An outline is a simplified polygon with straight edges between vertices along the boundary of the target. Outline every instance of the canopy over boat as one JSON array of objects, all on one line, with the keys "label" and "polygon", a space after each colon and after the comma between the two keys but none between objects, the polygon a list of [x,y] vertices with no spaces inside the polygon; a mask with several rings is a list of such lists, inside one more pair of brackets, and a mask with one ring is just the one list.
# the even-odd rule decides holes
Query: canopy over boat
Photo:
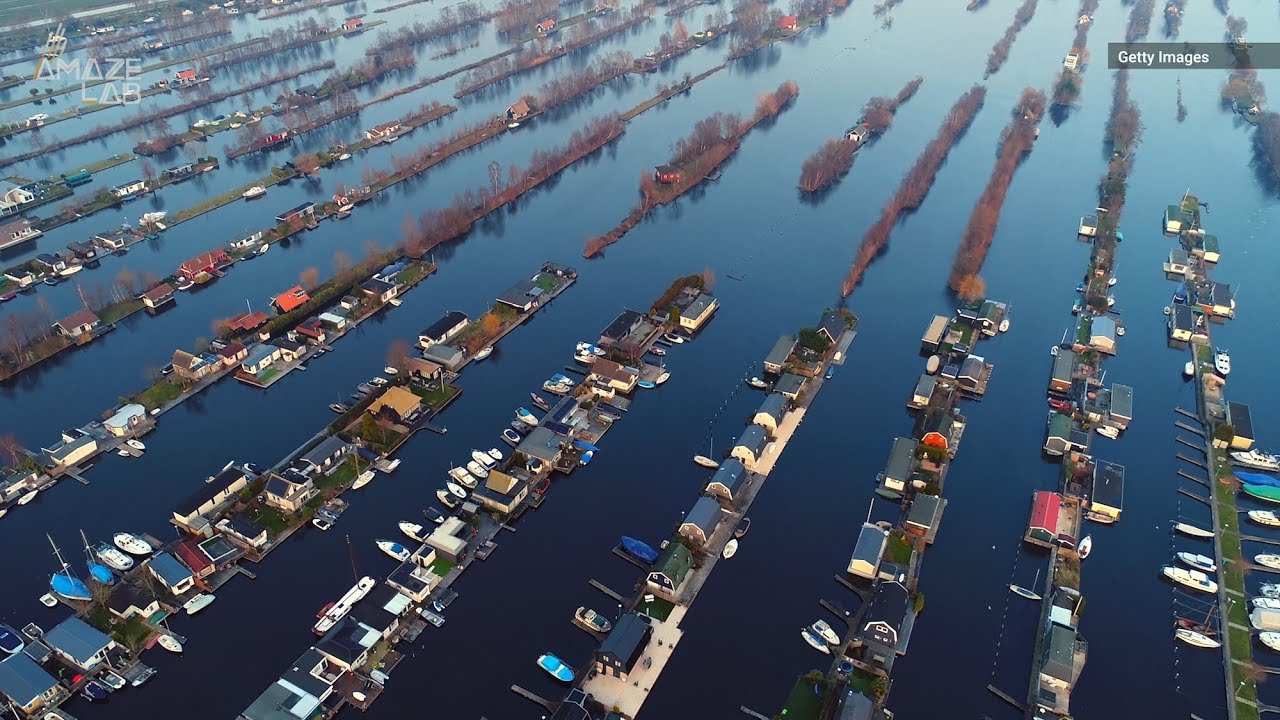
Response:
[{"label": "canopy over boat", "polygon": [[1260,473],[1236,470],[1234,474],[1243,482],[1249,484],[1257,486],[1265,486],[1280,487],[1280,478]]},{"label": "canopy over boat", "polygon": [[628,554],[637,559],[647,563],[652,563],[656,561],[659,555],[658,551],[642,541],[628,536],[623,536],[620,542],[621,546]]},{"label": "canopy over boat", "polygon": [[1242,490],[1247,494],[1256,498],[1275,503],[1280,503],[1280,487],[1268,485],[1261,485],[1251,484],[1246,482],[1242,484]]}]

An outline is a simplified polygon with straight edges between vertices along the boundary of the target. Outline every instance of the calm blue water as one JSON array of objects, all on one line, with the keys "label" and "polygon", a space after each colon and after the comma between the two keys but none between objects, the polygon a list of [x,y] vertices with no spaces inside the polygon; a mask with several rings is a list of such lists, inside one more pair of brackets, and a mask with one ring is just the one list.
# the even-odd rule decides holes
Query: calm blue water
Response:
[{"label": "calm blue water", "polygon": [[[199,717],[233,717],[308,646],[314,611],[352,584],[345,537],[351,537],[361,574],[384,575],[392,566],[373,546],[431,499],[447,468],[474,447],[490,447],[526,394],[625,306],[643,309],[675,276],[712,269],[723,308],[700,338],[669,353],[672,381],[639,399],[588,469],[557,482],[547,503],[461,581],[448,624],[425,633],[368,716],[391,719],[419,713],[425,697],[441,717],[537,718],[536,709],[507,691],[514,681],[551,697],[556,690],[533,662],[546,650],[581,665],[593,646],[569,619],[580,604],[613,611],[588,579],[626,590],[638,573],[608,553],[621,533],[658,541],[693,502],[707,475],[687,461],[712,435],[719,446],[736,436],[759,397],[741,385],[779,334],[808,322],[833,303],[855,245],[957,96],[981,76],[987,53],[1019,2],[995,0],[975,14],[954,3],[910,1],[893,11],[893,28],[883,29],[863,2],[793,41],[735,65],[632,123],[621,140],[437,254],[442,271],[324,357],[265,392],[226,382],[165,416],[143,459],[102,458],[87,487],[67,482],[0,521],[0,544],[31,551],[7,554],[3,622],[53,624],[61,615],[36,604],[53,564],[39,534],[48,530],[71,552],[80,527],[95,539],[124,528],[169,537],[170,508],[229,459],[272,462],[333,417],[325,406],[383,367],[386,348],[455,307],[474,313],[547,258],[578,265],[580,282],[464,376],[465,396],[443,416],[449,435],[418,437],[404,449],[402,469],[357,493],[336,532],[304,531],[257,568],[259,580],[232,582],[197,619],[174,622],[190,640],[184,658],[149,655],[161,672],[145,690],[122,693],[101,709],[75,708],[84,717],[134,718],[175,704],[216,671],[223,687],[203,698]],[[752,510],[753,530],[733,562],[721,564],[687,618],[685,639],[646,705],[646,718],[732,717],[743,704],[768,714],[781,705],[797,673],[826,664],[795,636],[820,615],[819,598],[854,602],[831,578],[844,567],[893,436],[911,431],[905,401],[922,365],[915,355],[927,319],[952,307],[944,286],[953,252],[993,161],[998,134],[1023,86],[1049,87],[1074,31],[1075,3],[1043,3],[989,87],[987,106],[952,153],[922,209],[905,220],[848,305],[863,318],[850,360],[814,405]],[[1089,605],[1080,627],[1092,650],[1072,706],[1078,717],[1224,717],[1220,656],[1173,645],[1173,592],[1156,574],[1173,550],[1167,522],[1178,515],[1206,523],[1207,513],[1176,493],[1172,408],[1195,402],[1179,375],[1184,356],[1165,347],[1163,307],[1172,288],[1158,269],[1172,242],[1159,233],[1158,215],[1189,186],[1213,204],[1206,223],[1223,241],[1225,259],[1214,276],[1241,288],[1239,317],[1214,335],[1236,355],[1229,396],[1252,402],[1257,434],[1268,446],[1280,423],[1263,399],[1280,293],[1269,277],[1278,253],[1264,238],[1276,206],[1254,183],[1248,132],[1217,105],[1220,71],[1135,73],[1131,87],[1147,128],[1130,183],[1116,293],[1128,330],[1107,377],[1136,387],[1137,419],[1121,441],[1100,440],[1100,457],[1127,465],[1129,485],[1123,522],[1098,530],[1083,582]],[[1060,127],[1045,122],[1036,148],[1017,173],[984,274],[991,296],[1014,303],[1014,330],[980,347],[997,369],[987,398],[961,408],[971,420],[946,490],[950,501],[937,545],[926,554],[921,588],[929,598],[907,655],[898,662],[891,705],[902,718],[1014,716],[984,689],[990,681],[1021,697],[1036,623],[1034,608],[1008,596],[1008,581],[1029,582],[1044,560],[1018,548],[1032,490],[1055,486],[1059,468],[1040,457],[1049,347],[1061,337],[1089,251],[1072,233],[1080,213],[1093,207],[1112,81],[1099,60],[1089,67],[1080,104]],[[406,219],[447,204],[457,190],[485,182],[489,161],[524,164],[534,150],[562,142],[589,119],[652,96],[656,84],[718,64],[724,48],[696,50],[657,76],[633,78],[401,185],[343,223],[325,223],[152,318],[136,316],[105,340],[64,356],[0,388],[2,426],[33,446],[52,442],[60,428],[90,419],[144,383],[143,373],[248,303],[258,309],[311,266],[329,275],[333,254],[393,243]],[[373,150],[309,183],[294,181],[254,203],[221,208],[76,278],[82,285],[109,284],[119,270],[168,274],[181,260],[266,223],[280,209],[358,182],[363,168],[387,167],[392,154],[502,111],[518,94],[591,59],[582,53],[459,104],[460,112],[393,145]],[[596,262],[578,258],[585,239],[610,227],[634,205],[637,181],[697,120],[715,111],[751,112],[756,96],[790,78],[802,94],[776,124],[752,133],[719,181],[656,213]],[[4,262],[19,261],[159,208],[176,209],[261,175],[268,166],[452,94],[456,81],[445,81],[311,134],[293,149],[226,165],[211,176],[54,231]],[[798,166],[819,142],[848,126],[868,97],[893,94],[916,73],[926,81],[887,135],[859,157],[851,174],[818,207],[797,202]],[[327,55],[345,67],[376,40],[376,30],[295,56],[220,74],[214,89]],[[136,141],[122,134],[6,170],[38,178],[126,150]],[[419,49],[419,78],[491,54],[502,46],[487,27],[462,54],[432,62],[442,43]],[[1224,26],[1210,2],[1189,3],[1182,38],[1216,40]],[[1105,2],[1090,39],[1094,54],[1122,35],[1127,7]],[[75,288],[65,284],[4,305],[0,313],[30,312],[38,296],[61,314],[76,308]],[[675,21],[661,17],[606,46],[643,54]],[[1245,4],[1254,38],[1280,31],[1280,19],[1259,3]],[[435,17],[439,7],[420,5],[366,18],[398,23]],[[268,101],[275,90],[201,111],[203,117]],[[90,188],[129,180],[137,164],[102,172]],[[1182,125],[1173,120],[1176,80],[1191,114]],[[397,78],[358,94],[373,97],[408,80]],[[233,135],[222,134],[201,151],[220,154]],[[686,12],[691,31],[709,10]]]}]

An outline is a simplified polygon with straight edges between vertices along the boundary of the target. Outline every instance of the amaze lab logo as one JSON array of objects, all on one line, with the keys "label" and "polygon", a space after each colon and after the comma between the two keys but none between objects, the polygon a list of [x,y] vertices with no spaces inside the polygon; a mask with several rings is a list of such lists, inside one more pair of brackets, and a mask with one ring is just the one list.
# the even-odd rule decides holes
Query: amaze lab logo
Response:
[{"label": "amaze lab logo", "polygon": [[81,103],[92,105],[108,105],[139,104],[141,99],[141,84],[138,80],[143,72],[141,58],[105,58],[100,61],[91,57],[83,61],[77,58],[67,59],[63,57],[67,42],[63,26],[60,22],[55,31],[50,33],[43,49],[32,80],[49,80],[68,84],[79,83],[81,90]]}]

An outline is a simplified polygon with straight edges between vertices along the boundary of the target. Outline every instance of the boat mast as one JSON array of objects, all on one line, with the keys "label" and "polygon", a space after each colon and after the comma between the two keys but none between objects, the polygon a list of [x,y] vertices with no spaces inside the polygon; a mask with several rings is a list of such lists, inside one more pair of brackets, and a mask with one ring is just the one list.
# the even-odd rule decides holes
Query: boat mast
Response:
[{"label": "boat mast", "polygon": [[352,546],[349,534],[346,537],[349,549],[351,562],[352,564],[353,576],[358,583],[360,579],[356,566],[354,550],[353,546]]},{"label": "boat mast", "polygon": [[63,571],[68,571],[68,564],[63,559],[58,548],[48,533],[46,533],[46,536],[53,548],[55,554]]}]

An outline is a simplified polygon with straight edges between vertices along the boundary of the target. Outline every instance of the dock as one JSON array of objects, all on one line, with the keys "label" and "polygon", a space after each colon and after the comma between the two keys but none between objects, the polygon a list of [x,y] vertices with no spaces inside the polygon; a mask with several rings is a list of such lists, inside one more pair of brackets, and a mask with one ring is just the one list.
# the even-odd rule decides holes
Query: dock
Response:
[{"label": "dock", "polygon": [[1206,461],[1194,459],[1182,453],[1178,453],[1175,457],[1179,460],[1183,461],[1196,466],[1202,469],[1207,469]]},{"label": "dock", "polygon": [[1025,714],[1027,710],[1025,705],[1010,695],[992,684],[987,684],[988,691]]},{"label": "dock", "polygon": [[1203,437],[1206,432],[1201,428],[1193,427],[1181,421],[1176,421],[1174,424],[1177,428],[1197,435]]},{"label": "dock", "polygon": [[1203,452],[1203,447],[1183,437],[1179,436],[1175,436],[1175,441],[1186,446],[1199,451]]},{"label": "dock", "polygon": [[1211,504],[1209,499],[1194,493],[1184,488],[1178,488],[1179,493],[1206,505],[1210,505]]},{"label": "dock", "polygon": [[518,695],[540,706],[549,712],[553,712],[556,704],[516,684],[512,684],[511,690]]},{"label": "dock", "polygon": [[614,600],[618,603],[627,603],[627,598],[612,590],[599,581],[594,579],[590,579],[588,584],[600,591]]},{"label": "dock", "polygon": [[1183,478],[1200,484],[1208,488],[1209,486],[1207,479],[1197,477],[1180,468],[1176,474]]}]

